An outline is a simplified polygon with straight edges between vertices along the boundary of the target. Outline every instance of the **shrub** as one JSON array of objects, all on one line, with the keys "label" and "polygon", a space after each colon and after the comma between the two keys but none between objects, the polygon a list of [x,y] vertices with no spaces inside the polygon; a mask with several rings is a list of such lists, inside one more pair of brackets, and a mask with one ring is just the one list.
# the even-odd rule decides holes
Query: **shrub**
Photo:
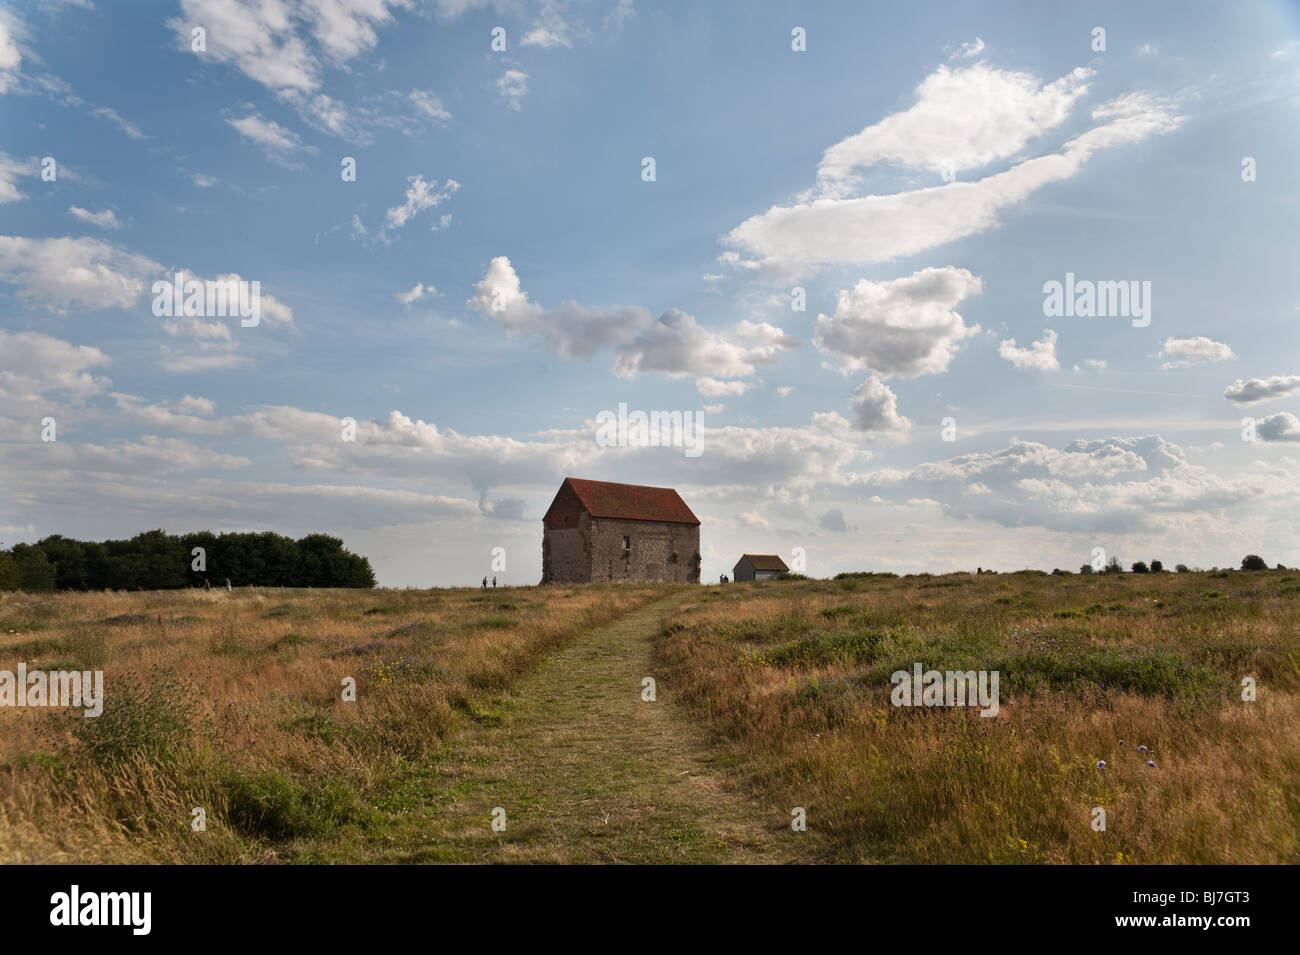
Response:
[{"label": "shrub", "polygon": [[1190,572],[1190,568],[1186,564],[1178,563],[1175,569],[1177,573],[1186,573]]},{"label": "shrub", "polygon": [[1144,574],[1149,572],[1148,565],[1144,562],[1138,561],[1131,564],[1131,570],[1133,573]]},{"label": "shrub", "polygon": [[1164,571],[1162,562],[1158,560],[1153,560],[1150,564],[1150,571],[1153,573],[1159,573]]},{"label": "shrub", "polygon": [[1243,558],[1241,562],[1241,570],[1267,570],[1267,564],[1260,556],[1252,554]]},{"label": "shrub", "polygon": [[1090,563],[1085,563],[1080,566],[1079,574],[1091,574],[1095,571]]}]

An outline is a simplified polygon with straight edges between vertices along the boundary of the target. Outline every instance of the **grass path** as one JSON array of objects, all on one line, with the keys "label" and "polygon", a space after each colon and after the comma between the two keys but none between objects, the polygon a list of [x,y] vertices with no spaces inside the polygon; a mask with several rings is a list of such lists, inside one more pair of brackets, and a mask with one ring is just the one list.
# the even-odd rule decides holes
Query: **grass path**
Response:
[{"label": "grass path", "polygon": [[[542,664],[493,710],[449,740],[445,753],[393,795],[395,813],[370,845],[371,862],[719,863],[791,861],[801,835],[790,831],[788,809],[762,805],[727,783],[704,734],[673,706],[671,688],[659,684],[656,702],[642,702],[642,679],[650,674],[650,648],[665,613],[685,595],[666,597],[582,636]],[[506,831],[493,833],[490,819],[496,806],[506,810]]]}]

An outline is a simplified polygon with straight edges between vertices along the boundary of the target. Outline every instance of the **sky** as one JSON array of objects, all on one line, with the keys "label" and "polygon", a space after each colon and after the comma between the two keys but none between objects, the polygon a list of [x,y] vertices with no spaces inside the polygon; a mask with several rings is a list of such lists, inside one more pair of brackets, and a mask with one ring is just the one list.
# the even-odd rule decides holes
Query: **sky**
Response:
[{"label": "sky", "polygon": [[[848,570],[1075,569],[1096,557],[1235,567],[1246,553],[1300,565],[1300,6],[1294,3],[819,3],[484,0],[0,0],[0,542],[128,537],[146,529],[331,533],[370,559],[384,587],[538,582],[543,514],[565,476],[675,487],[701,520],[702,579],[715,580],[744,553],[775,553],[815,577]],[[258,299],[257,317],[164,300],[175,275],[204,289],[228,280]],[[680,416],[686,431],[601,428],[624,410]]]}]

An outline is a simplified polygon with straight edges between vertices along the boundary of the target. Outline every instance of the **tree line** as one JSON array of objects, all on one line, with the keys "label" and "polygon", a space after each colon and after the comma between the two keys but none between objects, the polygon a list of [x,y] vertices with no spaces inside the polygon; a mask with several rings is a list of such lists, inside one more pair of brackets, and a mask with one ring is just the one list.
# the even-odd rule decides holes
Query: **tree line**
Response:
[{"label": "tree line", "polygon": [[217,534],[206,530],[173,536],[159,529],[141,533],[127,540],[87,542],[56,535],[0,551],[0,590],[47,591],[51,590],[168,589],[205,586],[205,580],[223,588],[228,578],[233,586],[326,587],[372,588],[377,582],[368,558],[348,552],[341,539],[323,534],[311,534],[297,540],[270,532]]}]

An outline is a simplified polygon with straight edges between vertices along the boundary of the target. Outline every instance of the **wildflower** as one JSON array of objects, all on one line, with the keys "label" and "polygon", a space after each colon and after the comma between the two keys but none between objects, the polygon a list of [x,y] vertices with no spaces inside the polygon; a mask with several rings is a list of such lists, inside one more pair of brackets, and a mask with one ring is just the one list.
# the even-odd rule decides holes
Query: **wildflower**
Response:
[{"label": "wildflower", "polygon": [[1096,765],[1098,769],[1102,769],[1106,768],[1106,764],[1105,760],[1099,760]]},{"label": "wildflower", "polygon": [[1150,768],[1157,768],[1156,762],[1152,760],[1148,760],[1145,765]]},{"label": "wildflower", "polygon": [[1136,748],[1138,752],[1148,752],[1148,747],[1144,745],[1140,745]]}]

